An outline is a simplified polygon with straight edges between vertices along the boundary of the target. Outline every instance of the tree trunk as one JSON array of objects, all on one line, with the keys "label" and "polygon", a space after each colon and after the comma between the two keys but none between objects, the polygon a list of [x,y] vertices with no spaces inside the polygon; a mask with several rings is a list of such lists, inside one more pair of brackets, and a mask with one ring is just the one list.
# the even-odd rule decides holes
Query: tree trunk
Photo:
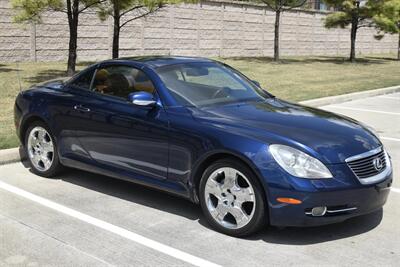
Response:
[{"label": "tree trunk", "polygon": [[72,23],[74,24],[70,27],[70,31],[69,50],[68,59],[67,70],[67,74],[68,76],[72,76],[75,72],[76,68],[77,52],[77,34],[78,36],[77,29],[77,23]]},{"label": "tree trunk", "polygon": [[77,56],[77,46],[78,30],[79,0],[72,0],[73,2],[71,6],[71,0],[67,0],[67,9],[69,28],[69,50],[67,68],[67,76],[71,76],[75,73]]},{"label": "tree trunk", "polygon": [[113,34],[112,53],[112,58],[118,58],[119,56],[119,44],[120,26],[120,12],[119,8],[115,2],[114,4],[114,16],[113,14],[114,21]]},{"label": "tree trunk", "polygon": [[280,17],[281,11],[279,10],[278,9],[275,13],[275,21],[274,38],[274,61],[279,61],[280,57],[279,52],[279,37],[280,21]]},{"label": "tree trunk", "polygon": [[349,57],[350,62],[355,62],[356,58],[355,50],[356,38],[358,26],[358,16],[353,16],[352,20],[351,29],[351,42],[350,59]]},{"label": "tree trunk", "polygon": [[398,46],[398,50],[397,59],[400,60],[400,31],[399,31]]}]

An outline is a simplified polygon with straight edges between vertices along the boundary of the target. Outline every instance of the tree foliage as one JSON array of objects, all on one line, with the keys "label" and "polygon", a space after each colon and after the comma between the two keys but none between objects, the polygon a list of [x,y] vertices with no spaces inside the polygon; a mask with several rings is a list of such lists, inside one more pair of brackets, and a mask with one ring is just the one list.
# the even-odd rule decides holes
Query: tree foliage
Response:
[{"label": "tree foliage", "polygon": [[387,0],[389,1],[384,1],[380,9],[380,12],[373,17],[373,20],[377,29],[386,33],[392,33],[392,34],[400,32],[400,0]]},{"label": "tree foliage", "polygon": [[308,1],[306,0],[257,0],[256,2],[264,3],[265,4],[271,9],[274,11],[283,11],[301,7]]},{"label": "tree foliage", "polygon": [[[12,7],[17,10],[17,14],[14,17],[14,21],[19,23],[28,21],[32,21],[41,22],[43,12],[51,11],[62,12],[67,14],[69,10],[73,8],[73,0],[11,0]],[[81,13],[87,9],[95,6],[102,2],[101,0],[79,0],[78,3],[79,6],[77,10],[78,14]]]},{"label": "tree foliage", "polygon": [[121,28],[127,24],[132,21],[148,15],[154,12],[167,5],[178,4],[183,2],[188,3],[195,3],[199,1],[195,0],[107,0],[102,2],[99,6],[98,12],[100,19],[105,20],[109,17],[115,17],[117,16],[121,19],[127,18],[126,20],[122,21],[120,26]]},{"label": "tree foliage", "polygon": [[329,15],[329,16],[326,17],[324,24],[326,28],[338,28],[336,27],[344,28],[350,24],[351,22],[351,15],[345,12],[340,11]]},{"label": "tree foliage", "polygon": [[[131,19],[126,21],[123,23],[128,23],[133,20],[137,19],[153,12],[164,6],[167,2],[163,0],[109,0],[102,3],[99,7],[99,12],[100,19],[105,20],[110,16],[115,17],[115,11],[119,11],[118,15],[122,18],[126,16],[130,15]],[[121,25],[122,28],[125,25]]]},{"label": "tree foliage", "polygon": [[18,23],[28,21],[32,21],[41,22],[41,13],[46,11],[53,10],[62,10],[64,6],[63,5],[62,1],[58,0],[13,0],[12,3],[13,8],[20,10],[14,17],[14,21]]},{"label": "tree foliage", "polygon": [[100,19],[105,20],[109,17],[113,17],[113,38],[112,57],[116,59],[119,55],[119,39],[120,31],[124,26],[133,21],[146,16],[153,13],[169,4],[175,4],[183,2],[189,2],[193,3],[198,1],[196,0],[130,0],[107,0],[98,6],[98,12]]},{"label": "tree foliage", "polygon": [[105,0],[12,0],[12,6],[17,12],[14,18],[15,21],[19,23],[29,21],[41,22],[43,13],[47,11],[53,11],[65,13],[67,15],[69,30],[69,48],[67,68],[67,75],[74,75],[75,70],[77,55],[78,24],[80,14],[89,8],[95,7]]},{"label": "tree foliage", "polygon": [[328,28],[334,28],[338,27],[343,28],[351,24],[357,19],[357,28],[368,27],[373,26],[371,19],[378,13],[379,7],[378,3],[384,0],[361,0],[357,1],[351,0],[323,0],[330,6],[335,7],[338,11],[328,15],[325,21],[325,26]]},{"label": "tree foliage", "polygon": [[327,16],[324,22],[325,28],[344,28],[350,25],[351,31],[350,36],[351,44],[350,57],[350,61],[355,61],[355,46],[357,33],[358,29],[365,27],[370,27],[374,26],[374,22],[373,17],[378,14],[381,7],[381,3],[386,0],[324,0],[326,4],[335,8],[337,11]]},{"label": "tree foliage", "polygon": [[374,37],[381,40],[385,33],[398,34],[398,48],[397,59],[400,60],[400,0],[387,0],[389,1],[384,1],[381,5],[379,13],[374,16],[373,19],[375,26],[378,30],[378,34]]},{"label": "tree foliage", "polygon": [[274,38],[274,61],[279,61],[280,59],[280,47],[279,43],[280,39],[279,35],[280,31],[280,21],[281,13],[285,11],[304,6],[306,4],[307,0],[249,0],[252,2],[262,3],[268,6],[269,8],[275,12]]}]

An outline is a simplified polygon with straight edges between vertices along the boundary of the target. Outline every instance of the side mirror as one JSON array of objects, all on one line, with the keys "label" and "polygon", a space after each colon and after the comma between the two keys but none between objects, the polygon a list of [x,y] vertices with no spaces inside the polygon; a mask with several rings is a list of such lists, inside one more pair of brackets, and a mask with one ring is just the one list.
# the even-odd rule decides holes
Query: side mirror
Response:
[{"label": "side mirror", "polygon": [[128,96],[128,101],[138,106],[151,107],[155,105],[156,105],[156,101],[154,100],[153,95],[149,93],[144,91],[142,91],[138,92],[130,93]]},{"label": "side mirror", "polygon": [[257,87],[261,88],[261,84],[257,81],[256,80],[252,80],[252,81]]}]

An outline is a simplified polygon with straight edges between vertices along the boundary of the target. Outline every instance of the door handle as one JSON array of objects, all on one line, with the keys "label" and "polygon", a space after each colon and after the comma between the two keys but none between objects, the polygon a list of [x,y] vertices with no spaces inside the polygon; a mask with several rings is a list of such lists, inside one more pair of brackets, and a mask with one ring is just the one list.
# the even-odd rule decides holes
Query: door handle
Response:
[{"label": "door handle", "polygon": [[74,108],[74,110],[85,112],[90,112],[90,109],[85,107],[81,105],[75,105]]}]

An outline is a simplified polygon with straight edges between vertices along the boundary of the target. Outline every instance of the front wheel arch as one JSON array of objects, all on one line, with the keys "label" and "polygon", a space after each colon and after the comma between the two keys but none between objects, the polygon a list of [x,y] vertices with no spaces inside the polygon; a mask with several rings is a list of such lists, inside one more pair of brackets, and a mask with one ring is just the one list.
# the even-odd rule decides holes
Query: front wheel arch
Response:
[{"label": "front wheel arch", "polygon": [[[268,202],[266,201],[264,189],[260,182],[258,177],[254,175],[254,171],[246,164],[237,158],[233,157],[226,157],[224,158],[212,163],[204,172],[200,181],[199,190],[200,205],[207,220],[213,228],[225,234],[237,237],[244,237],[256,232],[269,223],[269,213]],[[258,192],[255,196],[254,203],[258,203],[254,209],[249,221],[244,225],[237,228],[231,228],[223,224],[216,219],[214,214],[216,209],[210,210],[210,203],[205,195],[207,182],[213,173],[224,168],[231,168],[241,173],[245,180],[253,189],[255,193]],[[222,205],[218,199],[218,206],[228,206],[233,205],[236,194],[227,189],[226,194],[233,196],[233,199],[226,198]],[[230,214],[230,217],[235,216],[236,212]],[[232,203],[225,203],[225,201],[232,201]],[[225,197],[224,193],[219,197]],[[226,222],[224,217],[223,221]],[[240,187],[242,185],[236,185]],[[215,192],[212,189],[211,192]],[[234,208],[232,211],[237,209]]]},{"label": "front wheel arch", "polygon": [[49,127],[48,123],[41,117],[36,115],[33,115],[23,120],[20,127],[19,136],[18,136],[22,145],[24,146],[26,132],[31,124],[38,121],[39,122],[43,123]]},{"label": "front wheel arch", "polygon": [[262,180],[262,176],[254,165],[249,160],[242,156],[236,154],[229,151],[215,151],[215,152],[208,154],[202,158],[199,162],[193,169],[191,177],[191,183],[193,186],[193,200],[195,203],[199,203],[199,191],[200,181],[202,176],[204,172],[212,163],[222,159],[228,158],[239,161],[248,167],[258,182],[260,186],[263,190],[263,197],[266,204],[265,206],[269,215],[268,198],[264,184]]},{"label": "front wheel arch", "polygon": [[[24,143],[24,152],[31,167],[31,171],[35,174],[40,176],[49,178],[54,177],[58,174],[64,169],[63,165],[59,162],[58,148],[56,140],[52,132],[47,123],[40,119],[35,119],[31,118],[33,119],[28,123],[26,123],[26,127],[23,138],[24,138],[23,145]],[[28,135],[30,135],[31,131],[40,126],[48,136],[49,140],[45,143],[51,142],[51,150],[43,150],[42,143],[40,142],[40,147],[39,151],[44,151],[48,158],[48,153],[52,152],[52,159],[49,166],[43,169],[41,169],[32,161],[34,157],[31,158],[32,152],[28,151],[33,147],[29,145],[29,139]],[[43,161],[42,159],[42,164],[44,164]],[[42,153],[38,154],[41,155]]]}]

